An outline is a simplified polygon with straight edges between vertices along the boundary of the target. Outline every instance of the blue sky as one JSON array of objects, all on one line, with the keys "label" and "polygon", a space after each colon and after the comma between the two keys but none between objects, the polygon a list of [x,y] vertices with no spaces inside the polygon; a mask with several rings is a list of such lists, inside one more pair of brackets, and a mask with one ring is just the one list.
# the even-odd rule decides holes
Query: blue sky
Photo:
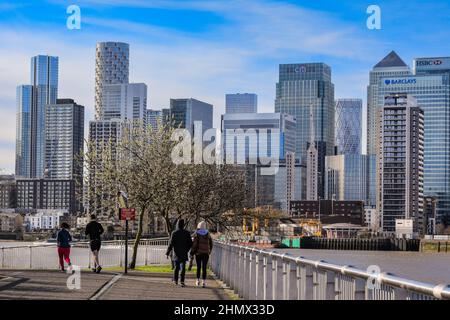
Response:
[{"label": "blue sky", "polygon": [[[31,55],[46,54],[60,56],[59,96],[72,98],[86,106],[86,121],[93,120],[95,43],[99,41],[124,41],[130,43],[130,82],[144,82],[148,85],[149,107],[157,109],[168,106],[169,98],[193,97],[215,104],[215,125],[224,109],[224,94],[234,92],[253,92],[259,95],[259,108],[261,112],[272,112],[279,63],[324,62],[332,67],[336,98],[347,97],[361,98],[365,101],[369,70],[391,50],[396,50],[408,65],[415,56],[450,56],[450,1],[359,1],[355,0],[335,1],[317,0],[313,1],[237,0],[168,0],[6,1],[0,0],[0,167],[8,171],[14,171],[15,108],[15,89],[17,85],[29,82],[29,62]],[[382,15],[382,30],[368,30],[366,26],[366,8],[372,4],[380,5]],[[66,7],[75,3],[81,7],[81,30],[67,30],[66,25]]]}]

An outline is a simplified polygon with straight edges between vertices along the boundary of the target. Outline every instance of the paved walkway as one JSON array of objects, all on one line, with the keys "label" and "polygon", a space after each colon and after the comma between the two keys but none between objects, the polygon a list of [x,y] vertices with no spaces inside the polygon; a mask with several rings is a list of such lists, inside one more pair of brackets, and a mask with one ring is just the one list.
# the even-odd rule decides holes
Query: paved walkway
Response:
[{"label": "paved walkway", "polygon": [[56,271],[20,271],[0,270],[0,299],[18,299],[57,300],[66,299],[85,300],[89,299],[98,300],[189,300],[193,299],[200,300],[225,300],[230,298],[213,278],[208,278],[207,288],[199,288],[195,286],[195,281],[191,274],[187,276],[185,289],[171,284],[171,274],[136,272],[131,272],[126,275],[109,272],[98,274],[87,272],[81,272],[81,288],[73,290],[68,289],[66,283],[69,275]]}]

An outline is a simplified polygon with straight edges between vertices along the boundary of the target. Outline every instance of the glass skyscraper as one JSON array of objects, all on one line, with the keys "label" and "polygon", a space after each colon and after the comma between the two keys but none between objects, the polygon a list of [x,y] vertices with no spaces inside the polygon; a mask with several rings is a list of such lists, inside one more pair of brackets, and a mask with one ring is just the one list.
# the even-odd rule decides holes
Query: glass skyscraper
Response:
[{"label": "glass skyscraper", "polygon": [[415,97],[419,106],[424,112],[424,196],[434,196],[437,200],[437,212],[438,222],[443,215],[450,215],[450,57],[442,58],[422,58],[414,60],[414,74],[397,77],[387,76],[380,79],[377,92],[377,106],[382,107],[384,102],[383,97],[398,92],[410,94]]},{"label": "glass skyscraper", "polygon": [[296,118],[296,143],[295,154],[302,164],[306,164],[307,151],[310,140],[310,110],[312,109],[313,117],[314,121],[315,141],[318,152],[318,171],[319,175],[318,192],[319,196],[324,197],[324,177],[325,156],[333,154],[335,139],[335,114],[334,85],[331,81],[331,68],[327,65],[323,63],[306,63],[304,64],[281,64],[279,67],[279,81],[276,85],[276,89],[275,112],[283,113],[291,115]]},{"label": "glass skyscraper", "polygon": [[337,152],[339,154],[361,154],[362,120],[362,99],[339,99],[336,101],[335,120],[335,129]]},{"label": "glass skyscraper", "polygon": [[17,90],[17,139],[16,144],[16,174],[21,177],[40,178],[44,176],[45,161],[46,133],[45,126],[46,122],[45,115],[46,117],[45,105],[56,103],[58,88],[58,57],[39,55],[31,58],[31,85],[19,86]]},{"label": "glass skyscraper", "polygon": [[199,121],[202,123],[202,129],[203,133],[207,130],[213,127],[213,105],[194,99],[191,98],[187,99],[170,99],[170,113],[175,126],[176,127],[185,128],[189,130],[192,136],[194,132],[194,122]]},{"label": "glass skyscraper", "polygon": [[236,94],[226,94],[226,114],[235,113],[257,113],[257,94],[245,93],[242,94],[238,93]]}]

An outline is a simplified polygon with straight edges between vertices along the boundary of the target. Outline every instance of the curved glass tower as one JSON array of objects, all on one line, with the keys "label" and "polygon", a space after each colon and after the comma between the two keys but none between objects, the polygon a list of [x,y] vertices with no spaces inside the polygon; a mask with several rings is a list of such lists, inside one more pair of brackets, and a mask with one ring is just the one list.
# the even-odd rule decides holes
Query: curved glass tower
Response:
[{"label": "curved glass tower", "polygon": [[362,118],[362,99],[338,99],[336,103],[335,118],[335,127],[336,143],[338,154],[361,154]]}]

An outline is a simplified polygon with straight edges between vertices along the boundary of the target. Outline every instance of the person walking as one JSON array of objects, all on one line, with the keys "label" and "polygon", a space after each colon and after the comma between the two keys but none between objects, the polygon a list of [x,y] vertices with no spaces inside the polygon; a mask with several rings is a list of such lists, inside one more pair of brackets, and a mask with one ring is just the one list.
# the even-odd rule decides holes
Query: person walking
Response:
[{"label": "person walking", "polygon": [[86,236],[88,236],[90,240],[90,248],[93,256],[94,264],[92,271],[98,273],[102,270],[102,268],[99,262],[99,253],[101,246],[101,235],[103,234],[104,230],[101,224],[96,221],[96,217],[93,213],[90,217],[91,221],[87,224],[85,232]]},{"label": "person walking", "polygon": [[200,287],[200,275],[202,280],[202,287],[206,287],[206,281],[208,260],[212,250],[213,244],[212,239],[206,226],[206,222],[203,221],[198,224],[197,229],[194,235],[193,245],[191,252],[191,256],[195,256],[196,263],[197,267],[197,278],[196,285]]},{"label": "person walking", "polygon": [[61,225],[61,229],[58,231],[57,236],[57,253],[58,251],[60,270],[64,272],[65,272],[64,261],[68,264],[68,268],[71,268],[70,251],[70,247],[71,249],[70,243],[72,240],[72,238],[69,231],[70,227],[67,223],[63,222]]},{"label": "person walking", "polygon": [[168,248],[166,253],[167,259],[171,255],[173,250],[173,255],[172,255],[175,265],[173,277],[173,281],[175,285],[178,285],[178,279],[181,283],[181,287],[185,287],[185,281],[186,263],[188,260],[188,254],[192,246],[192,241],[191,236],[189,232],[185,230],[185,222],[183,219],[179,219],[177,223],[177,228],[171,235]]}]

